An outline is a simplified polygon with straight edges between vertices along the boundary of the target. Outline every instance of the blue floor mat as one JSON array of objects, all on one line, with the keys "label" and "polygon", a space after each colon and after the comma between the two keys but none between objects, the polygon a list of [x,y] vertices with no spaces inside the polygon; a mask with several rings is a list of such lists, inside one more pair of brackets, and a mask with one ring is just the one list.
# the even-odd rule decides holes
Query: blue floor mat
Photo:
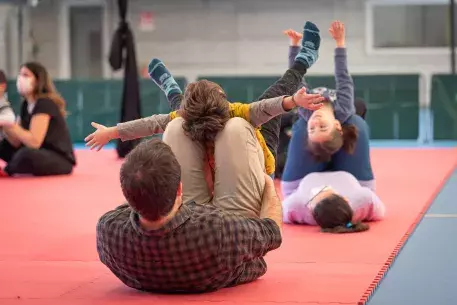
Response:
[{"label": "blue floor mat", "polygon": [[368,305],[457,305],[456,277],[457,273],[457,245],[456,241],[457,231],[457,211],[456,204],[457,171],[455,171],[433,203],[427,213],[405,245],[367,304]]}]

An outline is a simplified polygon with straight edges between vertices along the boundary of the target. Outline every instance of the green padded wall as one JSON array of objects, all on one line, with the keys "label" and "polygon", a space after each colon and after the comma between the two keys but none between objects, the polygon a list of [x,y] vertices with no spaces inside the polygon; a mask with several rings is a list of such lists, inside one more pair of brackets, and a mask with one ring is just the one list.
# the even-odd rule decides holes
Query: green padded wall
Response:
[{"label": "green padded wall", "polygon": [[[419,75],[354,75],[356,96],[364,99],[367,103],[369,111],[366,118],[370,126],[372,139],[417,139],[418,135],[419,91]],[[55,82],[57,88],[66,100],[69,113],[68,122],[73,141],[80,142],[94,129],[89,125],[93,121],[106,125],[113,125],[119,122],[122,87],[122,80],[81,81],[71,80],[66,81],[60,80]],[[279,76],[266,76],[262,77],[200,77],[216,82],[223,87],[231,101],[250,102],[254,101],[272,84],[277,80]],[[142,116],[169,112],[169,107],[164,95],[157,86],[147,79],[143,79],[140,83],[141,87],[142,107]],[[306,80],[312,87],[325,86],[335,88],[334,76],[307,76]],[[15,87],[15,81],[10,81],[8,88],[8,96],[15,109],[18,110],[20,100]],[[450,137],[440,130],[435,119],[435,133],[444,134],[437,138]],[[183,89],[188,82],[183,78],[177,78],[178,82]],[[452,88],[452,79],[446,82],[448,88]],[[454,128],[453,133],[448,130],[455,137],[457,133]],[[450,127],[455,121],[445,125]],[[436,92],[446,92],[442,90]]]},{"label": "green padded wall", "polygon": [[[90,124],[93,121],[101,124],[110,126],[114,125],[120,121],[121,95],[122,97],[123,82],[119,80],[83,81],[68,80],[67,81],[59,80],[54,82],[57,89],[66,101],[69,114],[67,120],[72,138],[73,142],[82,142],[87,135],[91,133],[93,129]],[[140,90],[142,105],[142,116],[148,116],[152,114],[167,113],[170,109],[165,96],[153,82],[147,79],[140,80]],[[10,81],[8,85],[8,97],[18,114],[20,99],[15,86],[15,81]],[[184,78],[175,78],[183,90],[187,83]]]},{"label": "green padded wall", "polygon": [[265,76],[261,77],[201,77],[198,79],[206,79],[216,83],[220,85],[224,90],[228,96],[229,100],[235,102],[242,102],[247,103],[251,102],[256,101],[261,94],[272,84],[278,79],[278,76]]},{"label": "green padded wall", "polygon": [[[367,120],[370,126],[371,139],[418,139],[419,111],[419,75],[354,75],[355,91],[356,96],[365,100],[367,104],[369,111],[367,115]],[[277,80],[280,76],[272,76],[268,77],[200,77],[200,79],[207,79],[218,83],[226,92],[230,101],[243,101],[247,102],[254,101],[259,97],[261,93]],[[333,76],[308,76],[304,79],[312,87],[326,86],[327,87],[335,88],[335,81]]]},{"label": "green padded wall", "polygon": [[435,140],[457,140],[457,76],[447,75],[434,75],[432,78],[432,88],[431,109],[433,113],[433,134]]}]

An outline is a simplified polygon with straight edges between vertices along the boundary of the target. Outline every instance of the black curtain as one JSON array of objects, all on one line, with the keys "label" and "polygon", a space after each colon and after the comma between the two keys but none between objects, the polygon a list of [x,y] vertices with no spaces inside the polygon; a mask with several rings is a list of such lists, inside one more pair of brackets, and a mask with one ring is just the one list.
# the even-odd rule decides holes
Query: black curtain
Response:
[{"label": "black curtain", "polygon": [[[118,0],[118,8],[120,20],[119,26],[115,33],[112,41],[109,59],[109,63],[114,71],[118,70],[124,67],[124,78],[120,121],[124,122],[141,118],[141,108],[140,91],[138,71],[136,58],[134,37],[132,32],[126,19],[128,0]],[[122,142],[118,139],[116,148],[119,157],[124,158],[141,140],[136,140]]]}]

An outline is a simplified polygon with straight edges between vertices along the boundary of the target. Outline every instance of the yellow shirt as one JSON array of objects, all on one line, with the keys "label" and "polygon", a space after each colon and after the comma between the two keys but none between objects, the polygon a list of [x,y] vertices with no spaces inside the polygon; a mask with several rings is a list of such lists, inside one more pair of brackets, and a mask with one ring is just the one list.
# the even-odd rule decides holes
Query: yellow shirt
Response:
[{"label": "yellow shirt", "polygon": [[[261,127],[255,129],[256,136],[263,151],[265,160],[265,166],[266,172],[269,176],[275,172],[275,160],[273,155],[266,144],[265,140],[263,136],[260,131]],[[250,123],[250,105],[241,103],[230,103],[229,109],[231,118],[235,117],[239,117],[244,119]],[[179,116],[178,111],[174,111],[170,113],[170,120],[172,120]]]}]

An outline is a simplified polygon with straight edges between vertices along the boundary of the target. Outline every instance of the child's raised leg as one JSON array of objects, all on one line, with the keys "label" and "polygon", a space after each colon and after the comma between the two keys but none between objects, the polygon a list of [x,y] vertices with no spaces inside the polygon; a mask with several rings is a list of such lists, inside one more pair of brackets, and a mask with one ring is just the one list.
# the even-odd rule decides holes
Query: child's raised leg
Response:
[{"label": "child's raised leg", "polygon": [[148,68],[148,72],[150,77],[165,94],[170,105],[172,111],[177,111],[180,107],[183,96],[182,91],[178,84],[172,75],[161,60],[154,58],[149,64]]},{"label": "child's raised leg", "polygon": [[[304,75],[306,74],[308,69],[314,64],[318,57],[318,52],[320,45],[320,37],[319,30],[314,23],[307,21],[304,27],[302,45],[291,68],[286,71],[283,76],[267,89],[258,99],[259,100],[271,98],[284,95],[292,95],[301,87]],[[279,116],[274,118],[262,125],[261,132],[269,149],[275,158],[276,160],[279,141],[279,136],[281,124],[281,116]]]}]

